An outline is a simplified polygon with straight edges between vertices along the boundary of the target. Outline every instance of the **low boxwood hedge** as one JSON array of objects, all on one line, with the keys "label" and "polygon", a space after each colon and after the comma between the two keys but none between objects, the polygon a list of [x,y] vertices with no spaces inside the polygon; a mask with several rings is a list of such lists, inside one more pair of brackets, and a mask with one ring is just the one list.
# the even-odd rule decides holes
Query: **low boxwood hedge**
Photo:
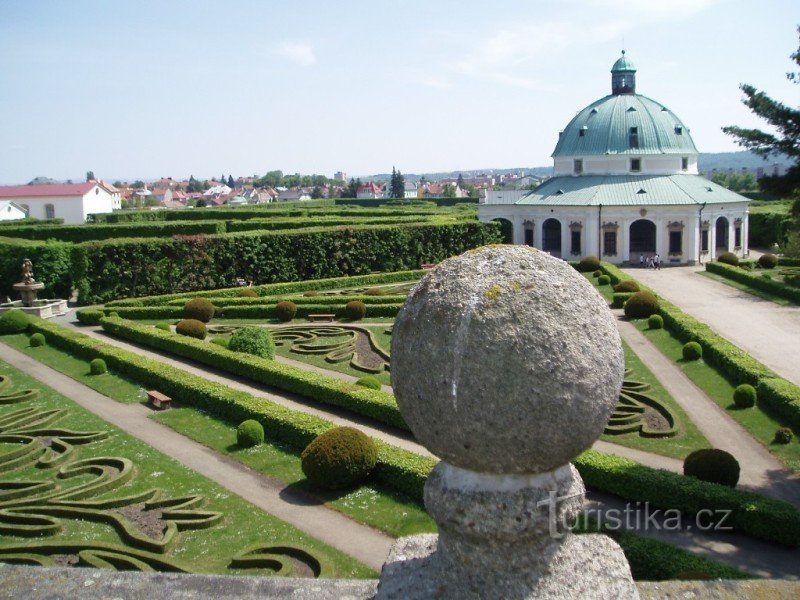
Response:
[{"label": "low boxwood hedge", "polygon": [[104,311],[99,309],[80,309],[76,311],[76,316],[79,322],[85,325],[98,325],[100,321],[105,315]]},{"label": "low boxwood hedge", "polygon": [[[141,307],[133,306],[116,306],[112,308],[122,318],[134,320],[175,319],[181,318],[184,310],[179,306],[166,305]],[[278,311],[275,304],[262,304],[251,304],[219,307],[216,312],[216,318],[259,319],[278,319]],[[333,313],[338,318],[345,317],[345,305],[340,300],[338,305],[324,304],[298,304],[295,318],[303,318],[310,314],[321,313]],[[370,304],[367,309],[367,317],[387,317],[392,318],[396,316],[403,304]],[[103,312],[107,315],[113,310],[106,308]]]},{"label": "low boxwood hedge", "polygon": [[800,304],[800,288],[794,287],[777,280],[769,279],[760,276],[737,267],[718,262],[711,262],[706,264],[707,271],[746,285],[755,289],[763,291],[795,302]]}]

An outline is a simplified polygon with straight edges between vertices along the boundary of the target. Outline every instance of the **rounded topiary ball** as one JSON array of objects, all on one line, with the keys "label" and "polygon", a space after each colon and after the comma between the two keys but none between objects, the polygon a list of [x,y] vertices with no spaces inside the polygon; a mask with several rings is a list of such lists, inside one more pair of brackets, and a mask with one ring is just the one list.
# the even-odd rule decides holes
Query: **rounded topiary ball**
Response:
[{"label": "rounded topiary ball", "polygon": [[228,343],[227,348],[232,351],[246,353],[264,358],[273,359],[275,355],[275,347],[271,332],[267,329],[262,327],[244,327],[235,330],[232,335]]},{"label": "rounded topiary ball", "polygon": [[21,310],[17,309],[11,309],[0,316],[0,335],[21,333],[27,330],[30,320],[29,316]]},{"label": "rounded topiary ball", "polygon": [[758,260],[758,265],[765,269],[771,269],[775,268],[778,264],[778,258],[776,255],[769,253],[760,256]]},{"label": "rounded topiary ball", "polygon": [[594,278],[598,278],[604,273],[600,270],[594,270],[596,271],[592,272],[592,277]]},{"label": "rounded topiary ball", "polygon": [[791,442],[793,437],[793,433],[791,429],[787,427],[781,427],[776,430],[774,437],[774,443],[783,445]]},{"label": "rounded topiary ball", "polygon": [[352,486],[367,477],[375,466],[377,459],[377,449],[372,439],[357,429],[350,427],[337,427],[327,431],[316,438],[301,453],[301,464],[304,474],[313,484],[326,489],[339,489]]},{"label": "rounded topiary ball", "polygon": [[434,454],[456,467],[486,473],[537,473],[563,466],[598,439],[617,401],[624,375],[624,359],[616,322],[602,297],[588,280],[563,261],[531,247],[498,245],[475,249],[443,262],[425,275],[411,291],[394,323],[391,350],[391,380],[401,413],[418,441]]},{"label": "rounded topiary ball", "polygon": [[385,290],[383,288],[377,287],[371,287],[373,288],[368,288],[364,293],[365,295],[372,296],[382,296],[386,294]]},{"label": "rounded topiary ball", "polygon": [[155,325],[155,328],[159,329],[159,330],[167,332],[171,332],[171,328],[170,323],[166,322],[160,322]]},{"label": "rounded topiary ball", "polygon": [[321,295],[320,291],[314,290],[308,290],[304,292],[303,291],[303,296],[306,297],[313,297]]},{"label": "rounded topiary ball", "polygon": [[689,361],[693,361],[698,360],[702,358],[703,352],[702,348],[699,343],[693,341],[685,343],[682,349],[682,355],[684,360]]},{"label": "rounded topiary ball", "polygon": [[206,338],[207,330],[205,324],[199,320],[193,319],[183,319],[176,326],[176,331],[178,334],[187,336],[202,340]]},{"label": "rounded topiary ball", "polygon": [[737,407],[744,408],[748,408],[752,407],[756,404],[757,396],[756,390],[752,385],[746,384],[741,384],[734,389],[733,400]]},{"label": "rounded topiary ball", "polygon": [[366,306],[364,302],[358,300],[354,300],[347,303],[344,309],[344,313],[347,318],[351,320],[360,320],[364,318],[366,314]]},{"label": "rounded topiary ball", "polygon": [[577,270],[580,272],[592,272],[596,271],[600,269],[600,259],[595,256],[586,256],[580,260],[577,266]]},{"label": "rounded topiary ball", "polygon": [[640,319],[647,318],[659,312],[660,307],[658,299],[652,292],[646,291],[640,291],[634,293],[625,303],[623,307],[625,316],[632,319]]},{"label": "rounded topiary ball", "polygon": [[43,346],[47,343],[43,334],[39,332],[33,334],[30,338],[29,342],[31,347],[39,347]]},{"label": "rounded topiary ball", "polygon": [[239,447],[247,448],[262,444],[265,436],[263,426],[257,420],[246,420],[239,425],[237,429],[237,443]]},{"label": "rounded topiary ball", "polygon": [[597,281],[598,285],[606,285],[610,284],[610,277],[607,275],[602,275],[597,278]]},{"label": "rounded topiary ball", "polygon": [[734,266],[738,266],[739,262],[739,257],[735,254],[731,252],[724,252],[717,257],[717,261],[723,263],[728,264]]},{"label": "rounded topiary ball", "polygon": [[90,361],[90,373],[93,375],[98,375],[103,374],[107,372],[107,366],[105,361],[101,358],[96,358]]},{"label": "rounded topiary ball", "polygon": [[368,375],[360,378],[356,381],[356,385],[364,387],[375,390],[381,390],[381,383],[377,378],[373,376]]},{"label": "rounded topiary ball", "polygon": [[690,453],[684,461],[684,475],[695,477],[700,480],[719,484],[734,488],[738,482],[740,474],[740,466],[737,460],[728,452],[718,449],[702,449]]},{"label": "rounded topiary ball", "polygon": [[224,348],[228,348],[229,343],[229,339],[228,338],[220,337],[214,337],[210,342],[214,344]]},{"label": "rounded topiary ball", "polygon": [[245,298],[255,298],[259,296],[256,290],[250,287],[240,288],[237,292],[237,296]]},{"label": "rounded topiary ball", "polygon": [[616,284],[613,288],[615,292],[622,293],[632,293],[640,291],[640,286],[636,281],[632,280],[623,280]]},{"label": "rounded topiary ball", "polygon": [[206,323],[210,321],[214,314],[215,308],[211,301],[205,298],[195,298],[185,303],[183,314],[184,318],[189,319],[194,319]]},{"label": "rounded topiary ball", "polygon": [[276,304],[275,311],[276,316],[280,321],[285,322],[291,321],[295,316],[297,312],[297,306],[294,302],[288,301],[281,301]]},{"label": "rounded topiary ball", "polygon": [[648,329],[662,329],[664,324],[663,317],[658,314],[652,314],[648,319]]}]

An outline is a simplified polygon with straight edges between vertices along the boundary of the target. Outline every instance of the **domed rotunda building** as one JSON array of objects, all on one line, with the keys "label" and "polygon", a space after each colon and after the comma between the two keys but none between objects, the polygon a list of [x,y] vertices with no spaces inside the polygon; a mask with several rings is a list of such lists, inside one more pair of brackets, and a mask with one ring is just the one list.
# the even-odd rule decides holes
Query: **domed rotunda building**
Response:
[{"label": "domed rotunda building", "polygon": [[504,220],[513,237],[513,243],[530,245],[565,259],[594,255],[613,263],[639,263],[640,256],[660,255],[663,264],[693,264],[711,259],[728,250],[742,256],[747,254],[748,199],[708,180],[697,172],[698,153],[688,129],[676,115],[657,101],[636,93],[636,69],[624,52],[611,68],[612,92],[581,110],[561,132],[553,154],[555,175],[533,191],[492,191],[478,208],[480,221]]}]

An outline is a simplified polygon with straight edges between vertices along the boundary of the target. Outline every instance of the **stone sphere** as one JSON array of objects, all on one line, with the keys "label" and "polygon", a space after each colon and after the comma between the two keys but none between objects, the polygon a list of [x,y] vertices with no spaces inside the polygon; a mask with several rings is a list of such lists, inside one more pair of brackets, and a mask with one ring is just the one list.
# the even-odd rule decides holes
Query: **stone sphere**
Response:
[{"label": "stone sphere", "polygon": [[615,321],[605,301],[582,275],[561,260],[528,246],[488,246],[445,261],[425,276],[411,291],[394,324],[391,352],[391,378],[400,411],[419,442],[440,458],[463,469],[487,473],[539,473],[564,465],[588,447],[600,436],[617,401],[624,375],[624,357]]}]

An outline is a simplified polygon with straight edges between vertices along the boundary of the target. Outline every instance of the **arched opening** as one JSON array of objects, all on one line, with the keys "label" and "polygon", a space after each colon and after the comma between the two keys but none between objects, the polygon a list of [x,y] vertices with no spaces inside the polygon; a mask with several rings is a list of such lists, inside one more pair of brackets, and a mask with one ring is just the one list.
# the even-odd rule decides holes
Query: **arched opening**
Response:
[{"label": "arched opening", "polygon": [[508,244],[513,244],[513,226],[512,222],[506,219],[502,218],[497,218],[492,221],[499,224],[501,233],[503,239],[503,243]]},{"label": "arched opening", "polygon": [[727,218],[723,217],[719,217],[715,224],[715,237],[716,241],[715,246],[716,249],[723,252],[728,250],[729,244],[729,222]]},{"label": "arched opening", "polygon": [[641,257],[654,254],[656,253],[656,226],[652,221],[645,219],[640,219],[635,221],[630,225],[629,240],[629,260],[635,264],[639,262]]},{"label": "arched opening", "polygon": [[562,248],[561,233],[561,223],[556,219],[551,218],[544,221],[542,233],[542,250],[550,253],[555,256],[560,257]]},{"label": "arched opening", "polygon": [[51,219],[55,218],[55,213],[54,206],[55,205],[47,203],[49,204],[45,204],[45,218],[47,219]]}]

